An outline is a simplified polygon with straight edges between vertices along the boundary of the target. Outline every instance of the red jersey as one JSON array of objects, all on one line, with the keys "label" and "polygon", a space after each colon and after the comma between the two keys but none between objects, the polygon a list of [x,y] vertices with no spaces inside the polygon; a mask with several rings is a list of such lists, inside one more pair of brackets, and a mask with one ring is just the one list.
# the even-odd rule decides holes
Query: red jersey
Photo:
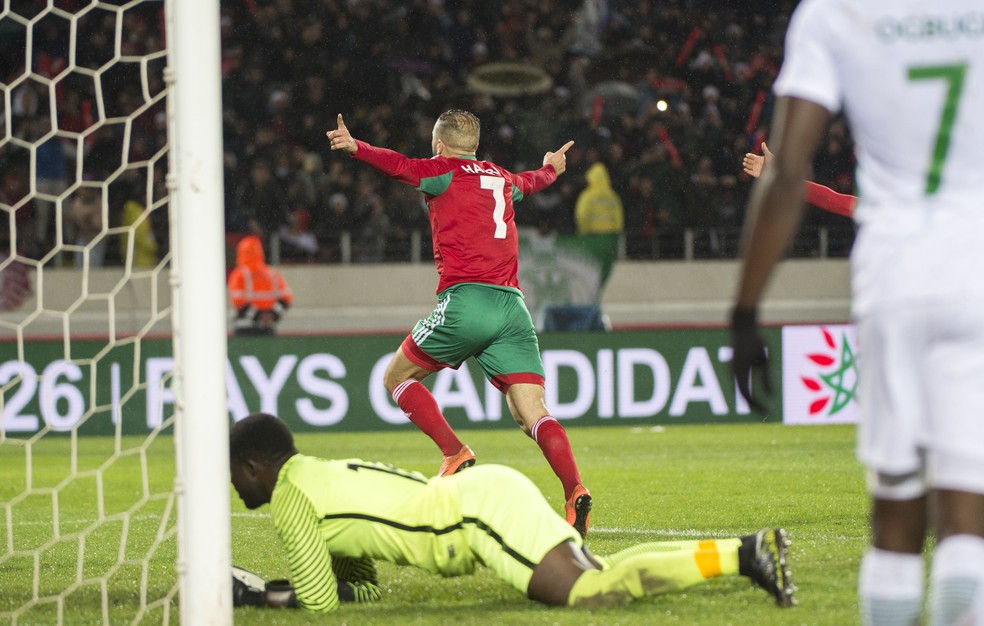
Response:
[{"label": "red jersey", "polygon": [[519,173],[512,173],[495,164],[470,157],[435,157],[428,159],[410,158],[391,150],[376,147],[357,140],[358,150],[353,156],[383,173],[424,193],[430,216],[435,263],[440,276],[437,292],[441,292],[453,285],[466,282],[490,284],[518,289],[518,236],[514,218],[514,203],[552,184],[558,178],[554,168],[548,165],[536,170]]}]

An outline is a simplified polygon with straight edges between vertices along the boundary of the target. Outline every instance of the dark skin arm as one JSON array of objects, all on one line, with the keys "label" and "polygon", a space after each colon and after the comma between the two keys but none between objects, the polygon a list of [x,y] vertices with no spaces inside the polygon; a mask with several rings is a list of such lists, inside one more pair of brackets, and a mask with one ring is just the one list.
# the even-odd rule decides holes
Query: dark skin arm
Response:
[{"label": "dark skin arm", "polygon": [[[750,394],[749,377],[756,370],[767,373],[767,358],[762,340],[758,332],[757,309],[775,267],[783,257],[798,228],[804,212],[804,180],[812,177],[811,166],[818,143],[830,120],[830,113],[819,104],[796,98],[783,97],[778,100],[770,135],[776,155],[753,187],[743,234],[741,270],[732,318],[733,369],[741,392],[752,407],[761,412],[765,410],[759,398]],[[766,377],[763,382],[766,392],[771,390]]]}]

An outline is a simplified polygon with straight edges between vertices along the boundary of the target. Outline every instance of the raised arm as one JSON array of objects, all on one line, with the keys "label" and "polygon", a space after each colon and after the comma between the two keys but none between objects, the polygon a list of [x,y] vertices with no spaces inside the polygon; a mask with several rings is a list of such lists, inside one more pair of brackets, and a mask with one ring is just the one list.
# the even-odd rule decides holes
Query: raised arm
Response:
[{"label": "raised arm", "polygon": [[[804,181],[805,187],[805,200],[810,204],[828,212],[847,217],[853,217],[854,209],[858,198],[852,195],[839,193],[828,187],[809,181]],[[749,152],[744,155],[742,165],[745,173],[755,178],[760,176],[774,156],[764,141],[762,145],[763,155],[759,155]]]},{"label": "raised arm", "polygon": [[547,152],[544,157],[543,162],[543,166],[551,165],[558,176],[562,174],[566,171],[566,152],[574,145],[574,141],[570,140],[555,152]]},{"label": "raised arm", "polygon": [[745,154],[743,160],[743,169],[745,173],[750,175],[755,178],[759,177],[772,157],[774,156],[768,148],[766,143],[763,140],[762,145],[763,155],[760,156],[750,152]]},{"label": "raised arm", "polygon": [[532,170],[513,174],[513,181],[519,193],[513,196],[514,203],[526,196],[537,192],[547,187],[556,181],[558,177],[566,171],[566,153],[574,143],[572,139],[555,152],[547,152],[543,159],[543,167],[537,170]]},{"label": "raised arm", "polygon": [[343,119],[342,114],[337,115],[337,128],[326,133],[331,145],[331,150],[342,150],[352,157],[366,163],[382,173],[398,181],[420,189],[422,180],[446,173],[446,168],[432,159],[411,158],[390,149],[378,147],[356,139],[352,136]]},{"label": "raised arm", "polygon": [[853,217],[854,213],[854,209],[858,198],[852,195],[839,193],[830,188],[807,180],[805,183],[806,197],[805,198],[808,203],[826,211],[847,217]]},{"label": "raised arm", "polygon": [[341,150],[353,155],[357,152],[358,148],[357,142],[352,136],[344,122],[342,114],[340,112],[337,116],[337,125],[336,129],[327,131],[326,135],[330,141],[330,146],[332,151]]}]

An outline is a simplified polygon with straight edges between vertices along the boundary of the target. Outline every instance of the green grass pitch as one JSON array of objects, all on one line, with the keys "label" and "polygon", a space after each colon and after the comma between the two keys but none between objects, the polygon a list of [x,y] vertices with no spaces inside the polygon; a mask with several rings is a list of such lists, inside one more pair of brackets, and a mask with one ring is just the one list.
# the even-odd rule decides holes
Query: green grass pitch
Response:
[{"label": "green grass pitch", "polygon": [[[787,527],[793,540],[791,558],[800,604],[792,609],[778,609],[766,594],[741,577],[722,578],[679,592],[666,594],[615,610],[594,611],[550,608],[529,601],[483,569],[474,576],[445,579],[411,568],[381,564],[382,602],[365,606],[346,605],[331,618],[294,611],[236,609],[236,625],[280,625],[336,623],[386,625],[433,624],[478,625],[497,624],[648,625],[652,624],[723,625],[848,625],[857,623],[857,569],[869,530],[862,469],[855,460],[853,426],[787,427],[771,424],[744,425],[571,427],[568,431],[584,480],[595,498],[588,545],[601,556],[643,541],[738,536],[772,524]],[[85,562],[79,565],[77,541],[44,550],[39,560],[42,591],[71,585],[81,571],[117,561],[123,532],[127,551],[137,552],[156,542],[161,544],[148,569],[153,591],[164,593],[173,582],[174,537],[161,532],[159,520],[169,503],[151,498],[133,511],[131,524],[111,523],[85,541]],[[328,457],[359,456],[433,474],[440,461],[438,450],[419,432],[380,434],[300,434],[296,439],[301,452]],[[563,510],[562,490],[534,443],[516,430],[460,432],[482,463],[506,463],[524,472],[536,482],[556,510]],[[65,599],[64,618],[68,624],[101,624],[104,601],[112,623],[129,623],[139,599],[140,567],[126,562],[114,571],[105,598],[97,585],[82,585]],[[233,562],[268,578],[286,577],[288,570],[266,509],[247,511],[232,491]],[[5,555],[12,536],[17,550],[49,542],[53,533],[49,523],[52,497],[42,495],[25,500],[11,510],[12,526],[0,518]],[[0,563],[0,624],[14,624],[12,613],[31,593],[33,559],[17,557]],[[140,482],[140,455],[123,457],[103,481],[107,514],[130,507],[145,487]],[[67,536],[91,523],[94,482],[85,478],[59,492],[60,533]],[[59,438],[34,448],[35,487],[58,483],[68,465],[68,438]],[[6,502],[24,488],[24,456],[22,448],[4,445],[0,452],[0,502]],[[162,437],[148,449],[152,491],[173,481],[171,439]],[[79,471],[98,466],[112,440],[80,443]],[[48,602],[17,616],[19,624],[50,624],[57,608]],[[166,608],[151,607],[141,623],[161,623]],[[177,606],[169,603],[171,623],[177,623]]]}]

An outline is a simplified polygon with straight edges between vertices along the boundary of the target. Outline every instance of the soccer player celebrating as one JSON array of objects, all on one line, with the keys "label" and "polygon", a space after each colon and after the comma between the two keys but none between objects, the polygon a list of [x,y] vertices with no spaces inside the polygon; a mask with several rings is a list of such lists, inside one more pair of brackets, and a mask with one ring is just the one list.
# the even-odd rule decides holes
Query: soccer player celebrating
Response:
[{"label": "soccer player celebrating", "polygon": [[545,406],[544,371],[532,318],[524,304],[518,281],[518,236],[514,218],[514,202],[549,186],[566,170],[566,153],[573,141],[545,155],[541,169],[514,174],[493,163],[476,159],[480,127],[479,118],[463,110],[449,110],[439,117],[432,130],[433,159],[416,159],[354,139],[339,113],[336,128],[327,133],[332,150],[340,150],[424,194],[430,217],[435,261],[439,275],[437,307],[429,317],[418,322],[389,363],[383,379],[387,389],[407,417],[436,443],[445,457],[438,473],[444,477],[476,463],[473,451],[461,442],[442,414],[434,398],[421,381],[445,367],[456,368],[469,357],[474,357],[489,381],[506,396],[508,406],[519,427],[537,443],[564,488],[566,520],[586,537],[592,500],[581,479],[566,432]]},{"label": "soccer player celebrating", "polygon": [[[447,577],[472,574],[478,564],[491,568],[497,576],[535,601],[558,606],[598,607],[619,605],[638,598],[688,587],[720,575],[744,575],[769,593],[781,608],[795,604],[787,554],[789,541],[783,529],[767,529],[741,538],[640,544],[604,558],[591,555],[579,533],[560,517],[528,478],[507,466],[488,464],[446,478],[425,476],[384,464],[353,459],[329,460],[299,454],[287,425],[277,417],[258,412],[233,425],[230,435],[231,480],[237,492],[249,510],[269,503],[272,520],[285,547],[290,570],[289,584],[266,585],[260,600],[248,605],[295,606],[320,613],[336,610],[340,600],[373,601],[381,597],[372,559],[413,566]],[[349,571],[339,579],[339,569],[360,571]],[[340,558],[345,565],[340,569],[334,562]]]},{"label": "soccer player celebrating", "polygon": [[778,95],[771,133],[777,154],[753,188],[743,244],[743,265],[731,323],[735,377],[743,395],[760,408],[759,398],[750,394],[749,374],[767,367],[767,355],[756,324],[757,308],[770,275],[796,230],[803,212],[803,189],[817,145],[833,114],[843,108],[856,142],[860,196],[854,217],[861,225],[852,255],[852,311],[863,356],[859,372],[860,423],[857,454],[868,469],[872,509],[872,540],[861,562],[859,585],[861,616],[863,624],[918,624],[921,620],[924,592],[924,544],[932,521],[936,537],[929,580],[929,621],[933,624],[984,624],[984,281],[984,248],[979,240],[984,229],[984,44],[981,0],[867,0],[804,0],[796,7],[788,30],[784,63],[773,89]]}]

